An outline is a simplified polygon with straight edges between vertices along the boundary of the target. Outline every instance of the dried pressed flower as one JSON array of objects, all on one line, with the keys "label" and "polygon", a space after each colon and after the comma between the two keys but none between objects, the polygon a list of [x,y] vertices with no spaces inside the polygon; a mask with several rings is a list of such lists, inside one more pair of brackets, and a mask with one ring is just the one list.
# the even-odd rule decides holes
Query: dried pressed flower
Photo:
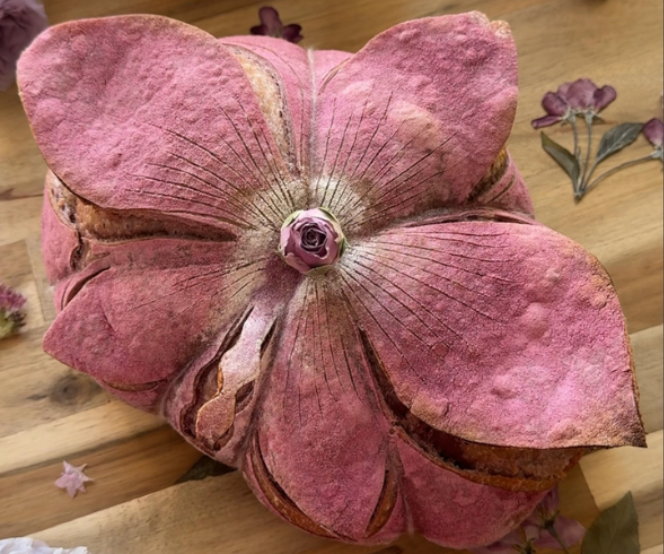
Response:
[{"label": "dried pressed flower", "polygon": [[[47,32],[26,52],[19,65],[20,90],[36,139],[52,171],[47,178],[43,241],[44,256],[60,313],[44,339],[47,352],[94,377],[105,387],[138,408],[162,412],[191,443],[221,462],[240,467],[259,499],[286,520],[315,535],[367,544],[391,541],[410,527],[443,545],[461,548],[494,542],[523,520],[587,449],[645,443],[636,403],[626,325],[610,280],[597,260],[575,243],[535,222],[527,190],[505,147],[517,104],[516,50],[507,25],[476,13],[406,22],[374,38],[356,55],[334,51],[312,51],[269,37],[233,37],[220,40],[184,24],[155,16],[128,16],[66,23]],[[284,263],[292,253],[305,265]]]},{"label": "dried pressed flower", "polygon": [[616,91],[610,84],[599,88],[590,80],[586,78],[582,78],[570,83],[563,83],[556,92],[547,92],[541,101],[547,115],[532,121],[532,126],[537,129],[542,127],[549,126],[564,120],[569,120],[580,114],[584,114],[592,118],[616,99],[617,95]]},{"label": "dried pressed flower", "polygon": [[78,492],[86,492],[85,483],[92,481],[93,480],[84,474],[84,470],[87,465],[87,463],[77,467],[72,465],[65,461],[63,461],[63,470],[62,474],[55,482],[56,487],[66,490],[70,497],[74,498]]},{"label": "dried pressed flower", "polygon": [[20,54],[41,31],[46,28],[48,24],[43,5],[37,0],[0,0],[0,90],[6,90],[15,80],[16,64]]},{"label": "dried pressed flower", "polygon": [[24,296],[5,285],[0,282],[0,339],[13,335],[25,322],[25,316],[21,311],[27,300]]},{"label": "dried pressed flower", "polygon": [[302,27],[297,24],[291,24],[284,26],[276,9],[269,7],[264,7],[259,10],[260,25],[252,27],[250,31],[252,35],[259,35],[280,38],[292,43],[298,43],[304,38],[301,34]]},{"label": "dried pressed flower", "polygon": [[520,528],[512,531],[504,537],[490,545],[472,550],[476,554],[530,554],[535,552],[537,548],[543,548],[560,549],[570,547],[581,542],[585,534],[585,529],[578,521],[560,515],[558,508],[559,500],[557,488],[553,488],[541,501],[530,516],[522,523]]}]

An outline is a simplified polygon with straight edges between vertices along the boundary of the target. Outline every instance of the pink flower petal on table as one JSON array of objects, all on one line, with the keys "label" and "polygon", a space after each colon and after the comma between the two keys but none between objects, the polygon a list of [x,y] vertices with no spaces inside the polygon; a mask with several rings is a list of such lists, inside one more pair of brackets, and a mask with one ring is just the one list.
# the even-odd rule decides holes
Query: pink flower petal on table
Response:
[{"label": "pink flower petal on table", "polygon": [[431,208],[462,203],[470,196],[504,146],[511,128],[516,107],[517,85],[516,52],[513,41],[504,23],[491,23],[482,14],[473,13],[441,18],[428,18],[399,24],[372,39],[363,49],[332,72],[322,84],[317,99],[317,118],[314,152],[312,195],[316,204],[330,208],[348,234],[386,225],[392,221]]},{"label": "pink flower petal on table", "polygon": [[237,234],[244,230],[279,225],[295,208],[292,203],[306,193],[303,185],[292,179],[274,133],[282,130],[268,125],[247,75],[238,60],[211,35],[182,23],[156,16],[124,16],[71,22],[53,28],[42,34],[21,59],[19,74],[23,101],[38,143],[51,169],[73,192],[103,208],[147,210],[159,217],[209,225]]},{"label": "pink flower petal on table", "polygon": [[63,461],[63,473],[55,482],[56,487],[66,490],[70,497],[74,498],[78,492],[86,492],[85,483],[94,481],[83,473],[87,463],[77,467],[72,465],[65,461]]},{"label": "pink flower petal on table", "polygon": [[453,221],[453,214],[420,225],[415,223],[383,232],[363,242],[355,241],[337,265],[360,325],[365,329],[390,382],[399,400],[415,416],[433,428],[478,443],[537,449],[568,448],[587,445],[599,446],[644,445],[644,437],[634,396],[634,378],[624,318],[609,279],[597,260],[567,238],[538,225],[515,221]]},{"label": "pink flower petal on table", "polygon": [[387,421],[371,407],[375,403],[372,385],[364,379],[368,374],[357,334],[345,306],[328,281],[307,280],[299,286],[282,323],[283,333],[265,384],[261,418],[256,421],[256,428],[244,469],[253,489],[266,504],[290,522],[314,534],[368,543],[391,540],[406,529],[401,496],[397,495],[396,468],[390,459]]},{"label": "pink flower petal on table", "polygon": [[252,293],[264,285],[269,261],[283,268],[276,256],[250,260],[234,257],[235,244],[185,240],[173,238],[155,238],[147,242],[141,241],[113,244],[90,243],[92,261],[84,269],[59,284],[56,290],[56,302],[62,310],[45,336],[44,349],[65,363],[91,375],[126,401],[146,409],[153,409],[169,381],[190,365],[204,346],[233,322],[246,308]]}]

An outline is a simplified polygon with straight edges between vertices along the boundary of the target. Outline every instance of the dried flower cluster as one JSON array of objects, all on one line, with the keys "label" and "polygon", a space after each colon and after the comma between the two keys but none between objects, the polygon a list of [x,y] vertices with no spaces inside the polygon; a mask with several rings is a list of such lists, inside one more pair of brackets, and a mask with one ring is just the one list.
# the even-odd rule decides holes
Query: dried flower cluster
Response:
[{"label": "dried flower cluster", "polygon": [[20,90],[34,134],[52,172],[47,177],[42,251],[60,313],[44,339],[47,352],[94,377],[110,391],[135,406],[163,413],[186,439],[217,460],[240,468],[258,498],[282,518],[317,536],[365,544],[387,543],[411,528],[442,545],[461,548],[493,543],[524,519],[588,449],[644,444],[624,319],[611,281],[597,260],[572,241],[535,222],[526,187],[505,147],[517,105],[516,49],[507,25],[473,13],[403,23],[377,36],[355,55],[336,51],[309,51],[272,36],[214,37],[181,23],[155,16],[131,16],[74,22],[50,29],[35,41],[19,63]]},{"label": "dried flower cluster", "polygon": [[[618,125],[607,131],[602,137],[594,159],[591,163],[593,125],[599,113],[617,98],[616,90],[610,84],[599,88],[589,79],[583,78],[573,82],[561,85],[556,92],[547,92],[542,99],[542,106],[546,112],[545,116],[532,120],[532,126],[536,129],[560,123],[569,123],[573,131],[574,146],[572,153],[542,132],[542,147],[565,171],[572,181],[575,200],[579,200],[602,180],[622,169],[651,160],[664,161],[662,150],[662,121],[655,118],[645,123],[626,123]],[[653,151],[646,156],[625,162],[610,169],[593,179],[596,170],[599,164],[635,141],[641,132],[654,147]],[[577,121],[580,116],[584,121],[587,134],[587,145],[585,155],[581,151]]]}]

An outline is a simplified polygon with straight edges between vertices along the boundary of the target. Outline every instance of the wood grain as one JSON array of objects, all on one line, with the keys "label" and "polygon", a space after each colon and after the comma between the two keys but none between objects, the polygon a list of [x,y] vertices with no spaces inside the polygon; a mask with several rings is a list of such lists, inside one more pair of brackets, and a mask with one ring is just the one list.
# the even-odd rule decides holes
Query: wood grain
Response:
[{"label": "wood grain", "polygon": [[[200,455],[156,418],[137,412],[113,400],[95,384],[42,353],[41,340],[55,313],[40,254],[41,193],[46,166],[37,150],[14,87],[0,94],[0,279],[28,296],[27,326],[19,336],[0,343],[0,498],[0,537],[34,534],[58,546],[88,545],[93,554],[207,552],[337,554],[440,554],[446,551],[416,537],[406,537],[391,546],[363,548],[321,541],[283,523],[256,502],[238,473],[174,485]],[[510,24],[519,50],[520,100],[509,148],[531,191],[539,220],[582,244],[600,259],[612,276],[628,320],[641,394],[641,408],[651,448],[598,452],[588,457],[561,485],[562,512],[587,524],[628,489],[633,491],[641,519],[641,537],[644,554],[662,554],[662,336],[664,265],[662,168],[655,162],[634,167],[605,181],[576,206],[566,176],[539,147],[539,135],[530,127],[530,120],[541,115],[540,97],[561,83],[584,76],[615,86],[620,96],[607,110],[594,138],[615,123],[662,117],[663,14],[660,0],[340,0],[272,1],[285,23],[298,22],[304,27],[305,47],[357,51],[375,34],[406,19],[479,9]],[[257,22],[258,2],[242,0],[110,0],[95,3],[78,0],[48,0],[44,3],[52,24],[76,18],[145,12],[166,15],[192,23],[218,36],[244,33]],[[87,493],[72,500],[53,485],[64,459],[76,464],[87,463],[92,482]],[[642,136],[635,144],[613,158],[607,166],[647,153],[650,147]],[[571,145],[570,128],[554,127],[545,130],[559,143]]]}]

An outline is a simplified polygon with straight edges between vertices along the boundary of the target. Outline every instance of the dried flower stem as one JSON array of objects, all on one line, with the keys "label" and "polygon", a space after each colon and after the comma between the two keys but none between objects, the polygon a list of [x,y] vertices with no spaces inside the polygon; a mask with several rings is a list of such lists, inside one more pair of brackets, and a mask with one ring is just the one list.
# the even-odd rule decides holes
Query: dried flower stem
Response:
[{"label": "dried flower stem", "polygon": [[586,124],[587,132],[587,149],[586,154],[585,161],[583,165],[583,171],[580,186],[582,193],[585,192],[585,185],[590,177],[588,169],[590,165],[590,159],[592,147],[592,129],[593,115],[586,114],[584,119]]},{"label": "dried flower stem", "polygon": [[[640,158],[639,158],[622,163],[608,170],[599,176],[582,189],[582,194],[584,194],[594,187],[598,183],[611,175],[625,168],[658,158],[657,152],[652,152],[649,154]],[[592,175],[597,165],[595,162],[588,176],[588,180]]]},{"label": "dried flower stem", "polygon": [[578,157],[580,155],[579,142],[578,128],[576,124],[576,119],[573,115],[569,120],[573,130],[574,144],[574,155]]},{"label": "dried flower stem", "polygon": [[546,524],[545,527],[546,531],[559,543],[562,549],[565,554],[571,554],[567,547],[556,530],[554,526],[554,522],[553,521]]}]

